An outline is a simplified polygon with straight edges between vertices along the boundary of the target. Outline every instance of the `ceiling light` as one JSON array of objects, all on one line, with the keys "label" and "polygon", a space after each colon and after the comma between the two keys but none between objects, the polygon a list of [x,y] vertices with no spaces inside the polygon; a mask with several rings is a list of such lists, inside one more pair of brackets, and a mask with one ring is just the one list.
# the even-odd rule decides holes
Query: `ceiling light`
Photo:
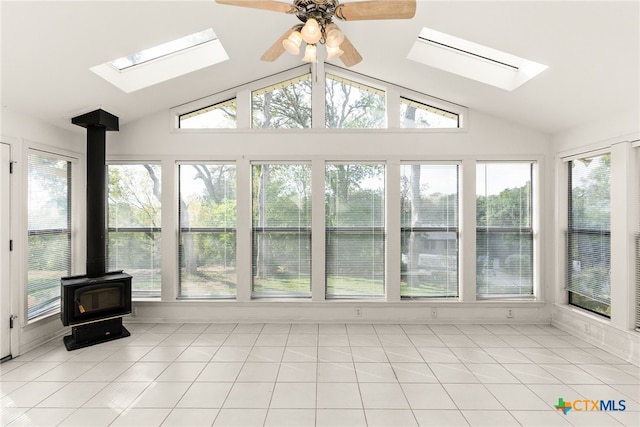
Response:
[{"label": "ceiling light", "polygon": [[344,35],[338,28],[335,24],[330,24],[326,26],[326,39],[325,43],[327,47],[335,48],[340,46],[344,40]]},{"label": "ceiling light", "polygon": [[327,46],[327,59],[329,60],[340,57],[344,52],[345,51],[341,50],[339,46],[333,47],[331,47]]},{"label": "ceiling light", "polygon": [[303,62],[314,62],[316,61],[317,49],[315,44],[307,44],[306,48],[305,49],[305,54],[303,58],[302,59]]},{"label": "ceiling light", "polygon": [[318,42],[322,37],[324,31],[322,31],[317,21],[313,18],[309,18],[306,22],[301,31],[301,35],[303,40],[308,44],[314,44]]},{"label": "ceiling light", "polygon": [[298,31],[293,31],[288,37],[287,39],[283,40],[283,45],[287,52],[293,55],[298,55],[300,51],[299,47],[300,47],[302,40],[302,34]]}]

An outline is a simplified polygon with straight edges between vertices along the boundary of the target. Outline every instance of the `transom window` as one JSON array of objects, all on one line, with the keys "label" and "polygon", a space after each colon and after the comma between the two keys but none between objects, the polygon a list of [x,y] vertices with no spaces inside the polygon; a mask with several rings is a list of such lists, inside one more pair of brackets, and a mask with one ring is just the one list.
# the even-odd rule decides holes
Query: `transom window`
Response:
[{"label": "transom window", "polygon": [[219,103],[178,116],[180,129],[212,129],[237,128],[237,123],[236,98]]},{"label": "transom window", "polygon": [[[189,110],[189,104],[173,109],[178,129],[217,129],[250,127],[254,129],[308,129],[313,128],[336,129],[455,129],[463,127],[463,118],[466,108],[445,101],[409,91],[378,80],[354,74],[354,78],[350,78],[350,73],[325,64],[325,76],[315,76],[306,68],[297,75],[295,69],[282,74],[280,82],[276,80],[277,76],[244,85],[224,93],[193,102],[193,108]],[[314,94],[319,94],[318,87],[323,88],[325,95],[321,103],[312,100]],[[389,111],[394,111],[395,117],[388,117],[387,105],[394,105]],[[312,104],[324,106],[324,111],[312,108]],[[250,101],[251,108],[245,108],[245,99]],[[205,105],[206,99],[210,99],[210,103]]]},{"label": "transom window", "polygon": [[252,92],[252,128],[311,128],[311,73],[285,81]]},{"label": "transom window", "polygon": [[331,74],[327,74],[325,81],[326,104],[326,128],[351,128],[370,129],[386,127],[386,117],[385,94],[382,90]]},{"label": "transom window", "polygon": [[459,114],[454,113],[403,97],[400,97],[400,122],[402,128],[459,128]]}]

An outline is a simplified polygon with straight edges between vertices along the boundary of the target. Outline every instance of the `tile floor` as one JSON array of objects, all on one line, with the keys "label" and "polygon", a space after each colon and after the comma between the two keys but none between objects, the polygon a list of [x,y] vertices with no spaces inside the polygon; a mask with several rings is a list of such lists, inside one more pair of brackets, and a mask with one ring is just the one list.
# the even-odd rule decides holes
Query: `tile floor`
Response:
[{"label": "tile floor", "polygon": [[[273,324],[132,324],[128,324],[132,337],[69,352],[59,339],[0,365],[1,426],[319,426],[636,426],[640,425],[640,368],[550,326],[524,325]],[[625,401],[626,411],[570,411],[565,415],[554,408],[560,397],[569,402],[580,399]]]}]

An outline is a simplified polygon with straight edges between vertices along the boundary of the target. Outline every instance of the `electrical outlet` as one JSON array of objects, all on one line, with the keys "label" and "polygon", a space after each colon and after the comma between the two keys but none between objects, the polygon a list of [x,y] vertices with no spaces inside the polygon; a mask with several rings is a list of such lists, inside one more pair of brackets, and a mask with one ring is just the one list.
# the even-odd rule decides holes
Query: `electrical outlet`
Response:
[{"label": "electrical outlet", "polygon": [[589,323],[585,323],[584,326],[584,330],[586,334],[590,334],[590,325]]},{"label": "electrical outlet", "polygon": [[514,316],[514,310],[512,308],[508,308],[510,309],[507,309],[507,316],[505,317],[509,318],[513,318]]},{"label": "electrical outlet", "polygon": [[432,309],[431,307],[431,317],[432,319],[436,319],[437,317],[437,308],[433,307]]},{"label": "electrical outlet", "polygon": [[356,307],[355,310],[355,316],[357,317],[361,317],[362,315],[362,309],[360,307]]}]

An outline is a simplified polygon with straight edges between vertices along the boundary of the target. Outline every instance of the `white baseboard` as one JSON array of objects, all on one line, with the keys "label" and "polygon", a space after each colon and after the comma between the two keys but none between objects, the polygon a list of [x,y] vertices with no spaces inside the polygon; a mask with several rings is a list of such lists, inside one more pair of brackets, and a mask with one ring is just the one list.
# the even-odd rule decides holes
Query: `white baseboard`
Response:
[{"label": "white baseboard", "polygon": [[395,303],[381,301],[349,300],[316,302],[295,300],[279,301],[265,299],[247,302],[225,301],[181,301],[169,302],[133,301],[133,315],[126,319],[130,322],[217,322],[244,323],[248,322],[331,323],[385,323],[496,324],[551,324],[551,314],[544,302],[519,302],[511,301],[466,303],[433,301],[406,301]]},{"label": "white baseboard", "polygon": [[552,325],[592,344],[624,360],[634,364],[640,367],[640,333],[629,330],[621,330],[611,325],[608,319],[602,317],[567,305],[554,305],[552,312]]}]

